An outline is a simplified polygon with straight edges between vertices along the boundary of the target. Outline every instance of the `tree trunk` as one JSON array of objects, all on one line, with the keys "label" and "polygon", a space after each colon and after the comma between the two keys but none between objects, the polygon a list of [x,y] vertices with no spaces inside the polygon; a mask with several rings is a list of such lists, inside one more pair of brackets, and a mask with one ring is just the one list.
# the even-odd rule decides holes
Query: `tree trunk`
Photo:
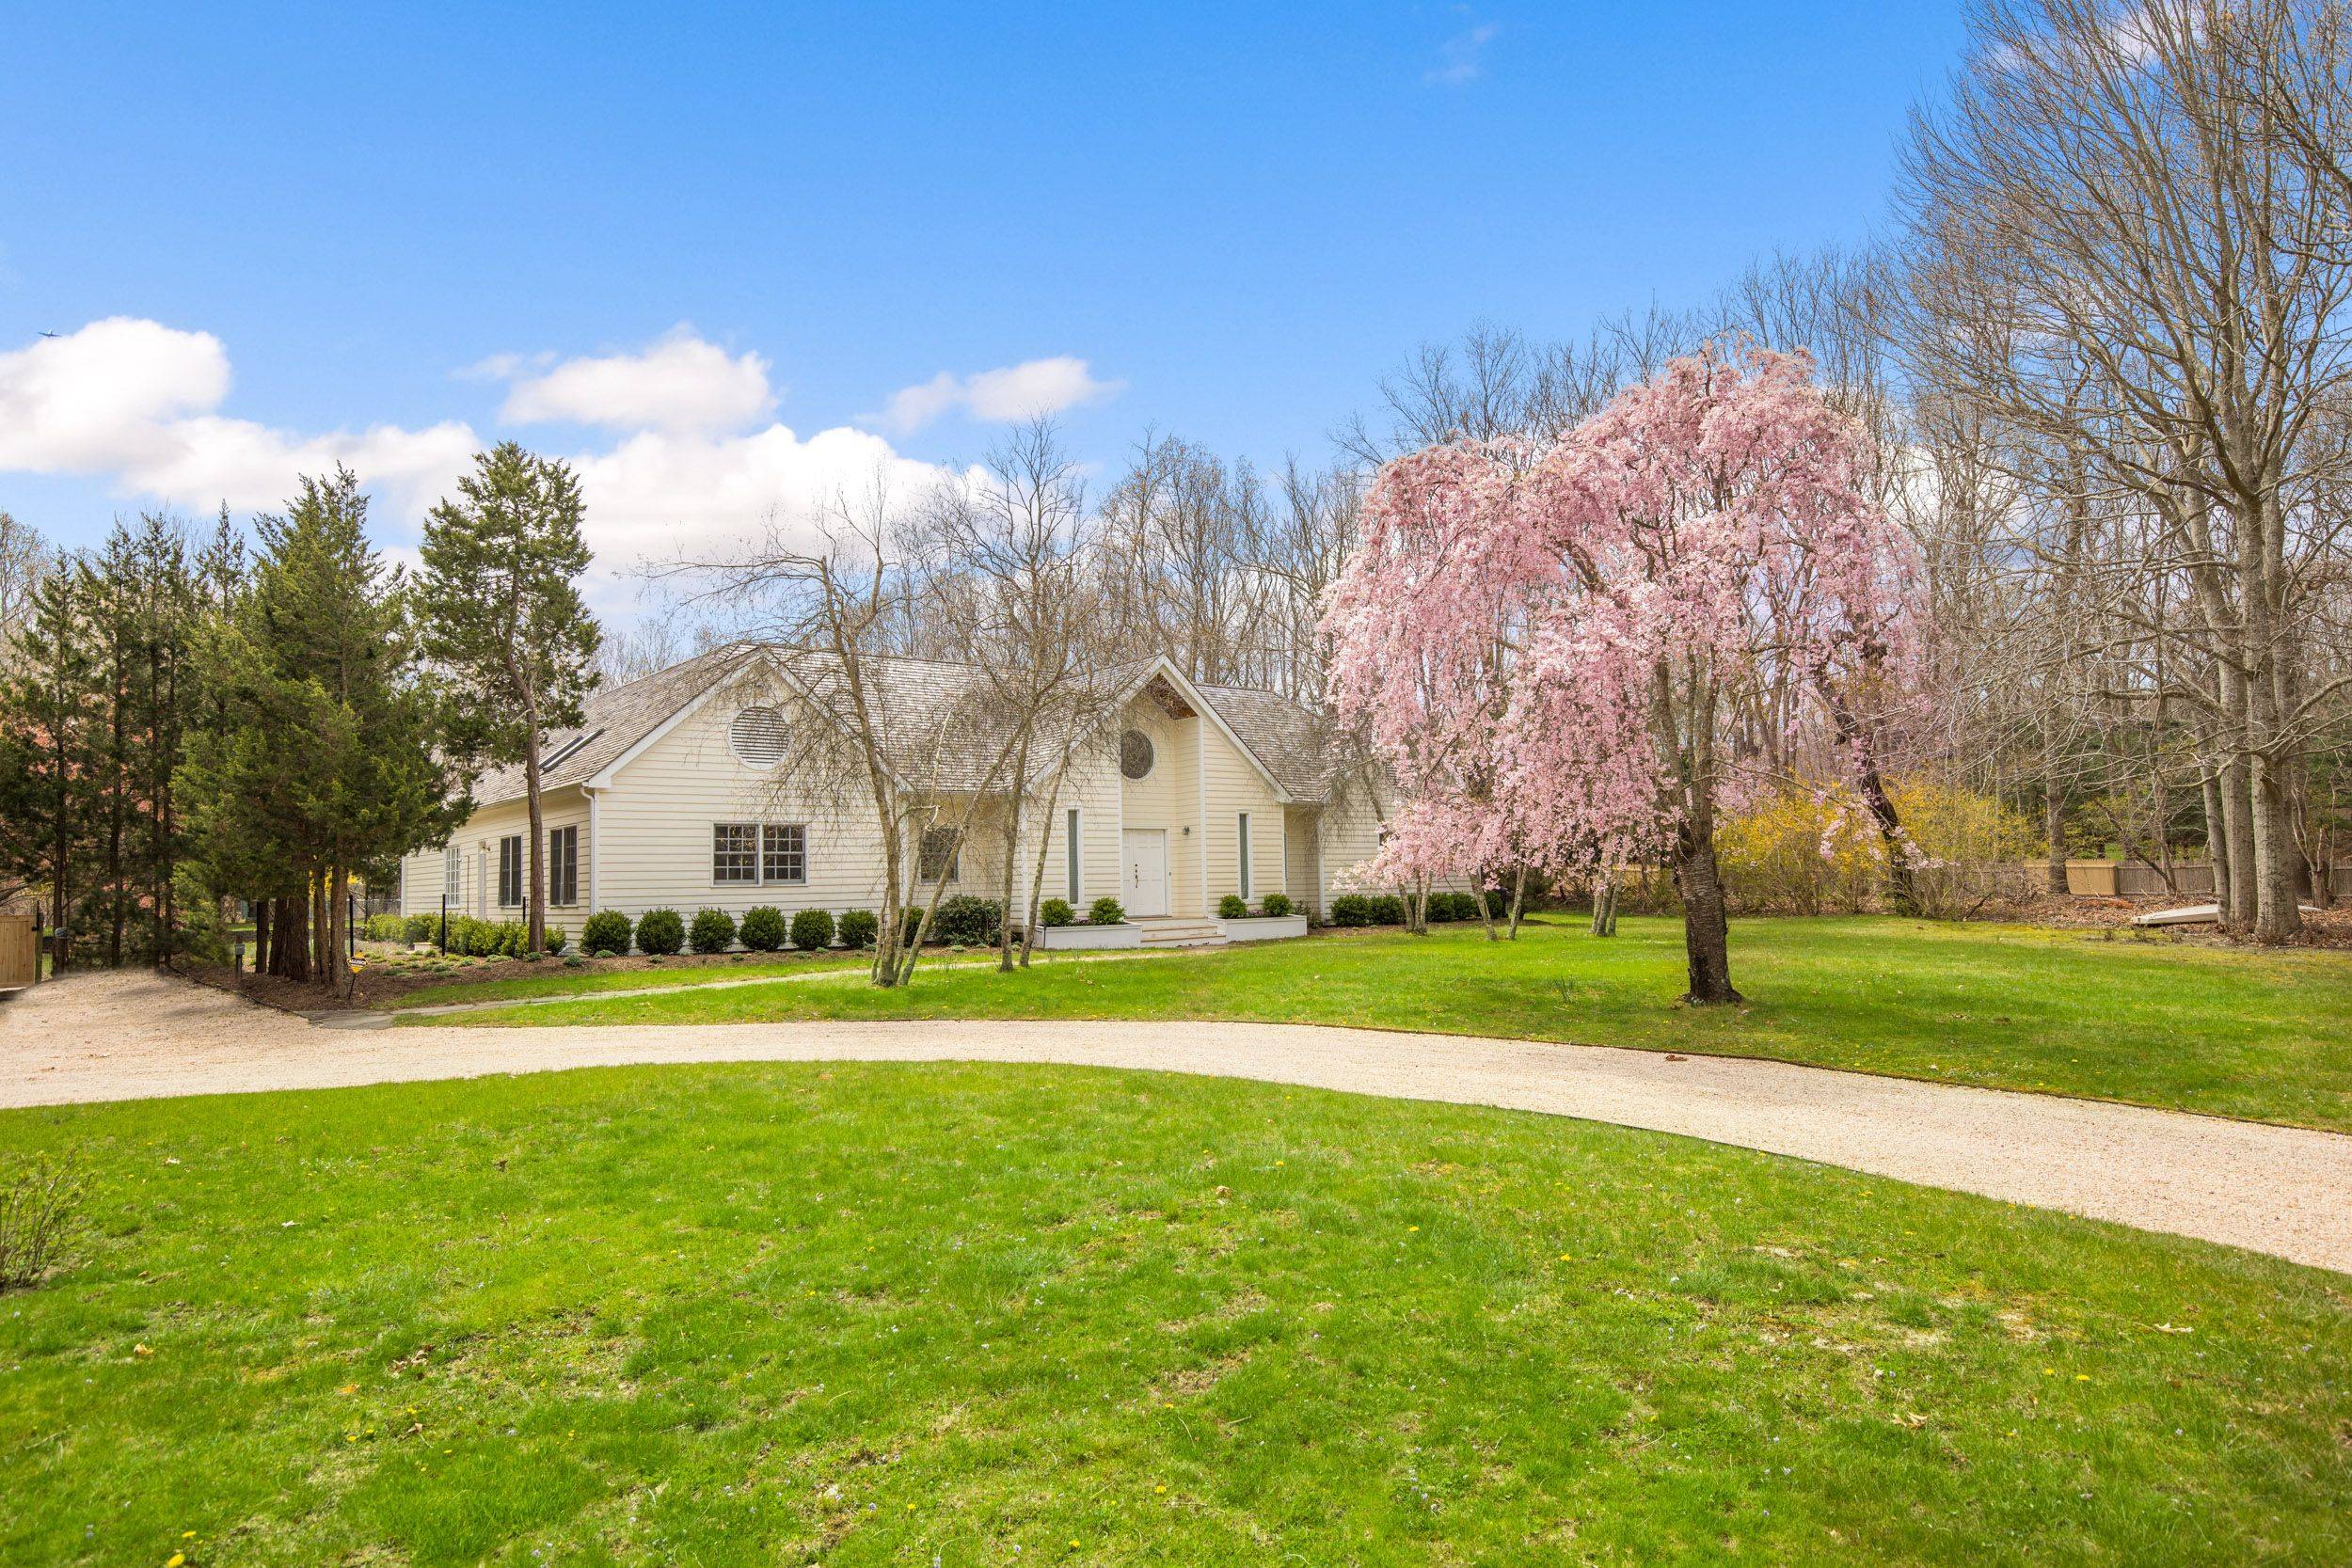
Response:
[{"label": "tree trunk", "polygon": [[2226,927],[2233,936],[2250,935],[2257,910],[2255,854],[2251,818],[2250,768],[2243,752],[2232,755],[2224,765],[2221,779],[2221,801],[2229,876],[2229,894],[2223,907]]},{"label": "tree trunk", "polygon": [[1601,938],[1613,937],[1616,933],[1618,891],[1614,874],[1604,869],[1594,883],[1592,893],[1593,909],[1589,930],[1592,936]]},{"label": "tree trunk", "polygon": [[326,959],[321,969],[321,983],[332,989],[342,989],[350,974],[349,958],[349,900],[347,873],[342,866],[331,867],[326,882],[327,930],[326,940]]},{"label": "tree trunk", "polygon": [[267,973],[270,957],[271,908],[268,899],[255,901],[254,907],[255,938],[252,958],[252,973],[258,975]]},{"label": "tree trunk", "polygon": [[1010,973],[1016,967],[1013,929],[1016,913],[1015,896],[1020,830],[1027,781],[1028,742],[1025,737],[1019,742],[1003,835],[1003,856],[997,966],[999,973]]},{"label": "tree trunk", "polygon": [[2290,940],[2302,929],[2294,863],[2296,857],[2288,818],[2286,794],[2279,778],[2280,767],[2268,757],[2258,753],[2250,761],[2251,832],[2254,842],[2256,909],[2253,935],[2257,942],[2277,943]]},{"label": "tree trunk", "polygon": [[2064,800],[2054,776],[2044,780],[2044,824],[2047,868],[2046,888],[2052,895],[2063,897],[2071,894],[2067,863],[2069,859],[2064,830]]},{"label": "tree trunk", "polygon": [[2220,911],[2220,924],[2227,929],[2232,917],[2231,881],[2228,863],[2228,838],[2221,773],[2217,766],[2201,768],[2201,788],[2206,830],[2207,853],[2216,902]]},{"label": "tree trunk", "polygon": [[[1018,962],[1022,968],[1029,967],[1038,928],[1042,879],[1057,815],[1059,792],[1071,760],[1066,752],[1054,775],[1041,817],[1042,825],[1033,863]],[[1068,857],[1079,857],[1082,847],[1074,841],[1066,845],[1065,852]]]},{"label": "tree trunk", "polygon": [[1508,940],[1516,941],[1521,924],[1528,873],[1526,866],[1522,865],[1516,870],[1512,895],[1508,914]]},{"label": "tree trunk", "polygon": [[1694,1006],[1733,1004],[1745,1000],[1733,987],[1728,973],[1727,913],[1714,841],[1711,816],[1687,819],[1677,831],[1677,880],[1685,912],[1686,951],[1689,985],[1684,1000]]}]

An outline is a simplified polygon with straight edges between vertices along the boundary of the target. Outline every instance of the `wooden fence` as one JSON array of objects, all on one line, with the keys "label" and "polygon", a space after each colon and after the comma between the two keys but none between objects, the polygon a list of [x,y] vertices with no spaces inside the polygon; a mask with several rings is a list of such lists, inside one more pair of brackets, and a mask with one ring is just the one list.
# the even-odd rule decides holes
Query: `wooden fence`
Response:
[{"label": "wooden fence", "polygon": [[[2071,860],[2066,863],[2069,892],[2077,895],[2138,897],[2176,895],[2209,899],[2214,895],[2213,867],[2206,863],[2184,863],[2173,865],[2169,886],[2160,869],[2139,863],[2095,860]],[[2339,863],[2329,873],[2329,889],[2335,898],[2352,898],[2352,864]],[[2046,877],[2047,862],[2027,863],[2027,870],[2036,876],[2038,887]],[[2297,879],[2307,896],[2311,884]]]},{"label": "wooden fence", "polygon": [[21,989],[35,984],[40,976],[40,943],[34,915],[26,914],[0,914],[0,991]]}]

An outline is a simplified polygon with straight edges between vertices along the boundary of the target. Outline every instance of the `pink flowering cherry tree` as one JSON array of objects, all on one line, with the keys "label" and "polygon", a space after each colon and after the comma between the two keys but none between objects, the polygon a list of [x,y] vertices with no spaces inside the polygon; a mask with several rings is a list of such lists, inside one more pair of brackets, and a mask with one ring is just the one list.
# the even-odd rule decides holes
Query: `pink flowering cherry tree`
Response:
[{"label": "pink flowering cherry tree", "polygon": [[1907,542],[1861,490],[1862,433],[1811,385],[1809,359],[1738,345],[1676,360],[1545,451],[1467,442],[1416,453],[1387,466],[1367,499],[1364,542],[1334,591],[1326,622],[1334,641],[1331,697],[1409,798],[1381,855],[1398,865],[1488,864],[1507,848],[1562,875],[1661,849],[1671,857],[1685,910],[1689,1002],[1735,1003],[1714,830],[1753,784],[1757,724],[1796,725],[1809,705],[1859,689],[1851,672],[1885,669],[1908,640]]}]

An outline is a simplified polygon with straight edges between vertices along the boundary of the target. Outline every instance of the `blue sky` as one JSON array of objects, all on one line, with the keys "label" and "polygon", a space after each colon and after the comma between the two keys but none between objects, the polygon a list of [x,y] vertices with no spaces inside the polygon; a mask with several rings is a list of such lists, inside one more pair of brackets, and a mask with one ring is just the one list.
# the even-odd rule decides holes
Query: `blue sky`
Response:
[{"label": "blue sky", "polygon": [[456,8],[0,6],[10,76],[0,123],[0,507],[71,543],[140,505],[261,505],[290,467],[347,451],[374,483],[388,543],[405,539],[458,447],[507,435],[589,460],[613,518],[598,541],[618,555],[677,525],[708,533],[844,464],[969,459],[1021,397],[1057,404],[1079,453],[1109,466],[1147,423],[1262,460],[1328,456],[1327,433],[1416,342],[1487,321],[1561,336],[1628,305],[1698,301],[1760,252],[1860,238],[1881,220],[1905,105],[1938,87],[1961,43],[1957,4],[943,6]]}]

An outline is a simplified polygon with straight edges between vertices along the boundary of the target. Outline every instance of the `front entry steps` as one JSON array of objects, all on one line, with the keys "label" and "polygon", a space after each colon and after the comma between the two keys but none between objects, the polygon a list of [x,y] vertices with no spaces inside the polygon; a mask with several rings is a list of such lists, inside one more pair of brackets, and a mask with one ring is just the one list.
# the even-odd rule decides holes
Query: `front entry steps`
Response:
[{"label": "front entry steps", "polygon": [[1228,939],[1218,922],[1210,918],[1155,917],[1130,917],[1128,922],[1140,929],[1140,944],[1145,947],[1201,947],[1226,945]]}]

